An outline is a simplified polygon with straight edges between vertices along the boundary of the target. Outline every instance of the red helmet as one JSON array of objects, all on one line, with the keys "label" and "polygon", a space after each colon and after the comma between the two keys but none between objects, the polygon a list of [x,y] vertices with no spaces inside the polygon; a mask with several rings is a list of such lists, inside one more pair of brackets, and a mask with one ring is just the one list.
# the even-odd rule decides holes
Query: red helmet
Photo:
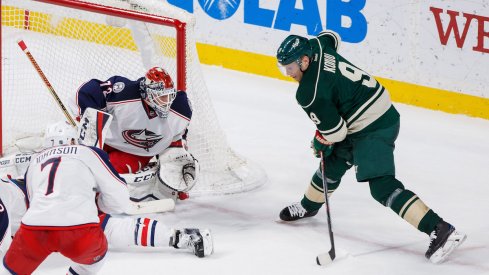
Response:
[{"label": "red helmet", "polygon": [[156,112],[160,117],[167,117],[171,105],[176,96],[176,92],[173,81],[167,71],[160,67],[152,67],[145,75],[145,77],[141,83],[141,89],[142,97]]}]

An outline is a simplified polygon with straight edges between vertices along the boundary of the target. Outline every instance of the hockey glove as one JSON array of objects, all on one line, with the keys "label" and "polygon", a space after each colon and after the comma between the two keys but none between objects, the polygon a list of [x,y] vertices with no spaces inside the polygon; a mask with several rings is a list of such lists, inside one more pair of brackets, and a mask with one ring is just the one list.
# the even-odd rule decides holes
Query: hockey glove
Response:
[{"label": "hockey glove", "polygon": [[326,140],[318,130],[316,130],[315,135],[311,143],[311,147],[313,150],[314,155],[318,158],[320,158],[321,157],[320,152],[323,152],[323,156],[325,157],[330,156],[333,150],[333,143]]},{"label": "hockey glove", "polygon": [[158,177],[161,183],[173,190],[180,192],[187,192],[196,184],[200,170],[199,162],[183,147],[169,147],[159,156],[159,164]]}]

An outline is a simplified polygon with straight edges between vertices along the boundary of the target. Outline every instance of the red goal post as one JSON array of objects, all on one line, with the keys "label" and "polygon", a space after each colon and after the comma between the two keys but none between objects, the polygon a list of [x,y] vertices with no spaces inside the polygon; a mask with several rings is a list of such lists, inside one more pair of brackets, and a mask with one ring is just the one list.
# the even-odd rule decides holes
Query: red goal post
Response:
[{"label": "red goal post", "polygon": [[189,130],[188,141],[189,149],[201,163],[202,179],[191,193],[195,195],[233,193],[254,189],[266,181],[266,175],[260,167],[234,152],[227,143],[224,133],[220,127],[201,71],[193,30],[194,20],[193,16],[160,0],[91,0],[87,1],[65,0],[2,0],[2,67],[0,103],[1,119],[0,148],[2,155],[16,152],[15,141],[27,137],[41,135],[46,125],[64,118],[56,106],[40,78],[16,44],[16,40],[25,40],[40,66],[63,102],[72,107],[71,112],[75,113],[72,101],[78,87],[91,78],[106,79],[113,75],[122,75],[136,80],[150,67],[156,65],[163,66],[176,81],[178,90],[185,90],[192,102],[194,113]]}]

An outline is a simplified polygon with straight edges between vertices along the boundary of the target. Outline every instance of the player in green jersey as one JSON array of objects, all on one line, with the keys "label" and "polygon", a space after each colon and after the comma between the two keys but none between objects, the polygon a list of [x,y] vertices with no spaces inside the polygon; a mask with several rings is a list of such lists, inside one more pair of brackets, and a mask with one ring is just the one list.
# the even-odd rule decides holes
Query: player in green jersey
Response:
[{"label": "player in green jersey", "polygon": [[[413,226],[430,236],[430,244],[425,256],[435,263],[441,262],[458,246],[465,240],[466,235],[458,231],[429,208],[416,194],[409,190],[395,177],[394,146],[400,127],[399,114],[392,103],[388,92],[375,78],[354,65],[337,53],[341,38],[335,33],[329,30],[320,33],[317,37],[310,39],[295,35],[288,36],[281,44],[277,52],[279,67],[284,74],[293,78],[300,83],[295,96],[298,102],[317,128],[311,146],[318,157],[321,150],[325,159],[325,172],[329,196],[337,189],[345,172],[354,165],[358,182],[368,182],[372,197],[384,206],[388,207]],[[285,221],[292,221],[316,215],[319,209],[324,203],[322,174],[319,168],[314,175],[301,201],[286,207],[280,212],[280,218]]]}]

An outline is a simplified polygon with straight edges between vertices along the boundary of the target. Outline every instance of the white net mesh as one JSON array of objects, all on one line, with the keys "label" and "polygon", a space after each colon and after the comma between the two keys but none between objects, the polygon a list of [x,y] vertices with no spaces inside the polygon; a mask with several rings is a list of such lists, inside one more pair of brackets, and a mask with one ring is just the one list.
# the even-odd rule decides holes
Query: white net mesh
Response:
[{"label": "white net mesh", "polygon": [[[47,124],[63,119],[63,115],[55,103],[41,79],[17,44],[19,38],[24,41],[63,102],[68,105],[73,102],[74,94],[81,84],[93,78],[104,80],[114,75],[122,75],[134,80],[142,76],[149,67],[162,64],[175,80],[177,77],[176,57],[177,53],[176,32],[174,28],[70,8],[24,0],[2,0],[2,136],[3,140],[2,151],[7,154],[15,151],[14,142],[20,138],[40,135]],[[187,23],[185,48],[186,56],[186,76],[187,91],[192,103],[194,113],[189,129],[188,142],[189,150],[201,163],[201,176],[198,185],[191,191],[191,195],[236,193],[253,189],[266,181],[266,176],[262,169],[249,161],[235,154],[228,145],[224,134],[218,123],[201,71],[193,33],[193,18],[190,14],[159,1],[115,0],[95,1],[99,4],[176,19]]]}]

